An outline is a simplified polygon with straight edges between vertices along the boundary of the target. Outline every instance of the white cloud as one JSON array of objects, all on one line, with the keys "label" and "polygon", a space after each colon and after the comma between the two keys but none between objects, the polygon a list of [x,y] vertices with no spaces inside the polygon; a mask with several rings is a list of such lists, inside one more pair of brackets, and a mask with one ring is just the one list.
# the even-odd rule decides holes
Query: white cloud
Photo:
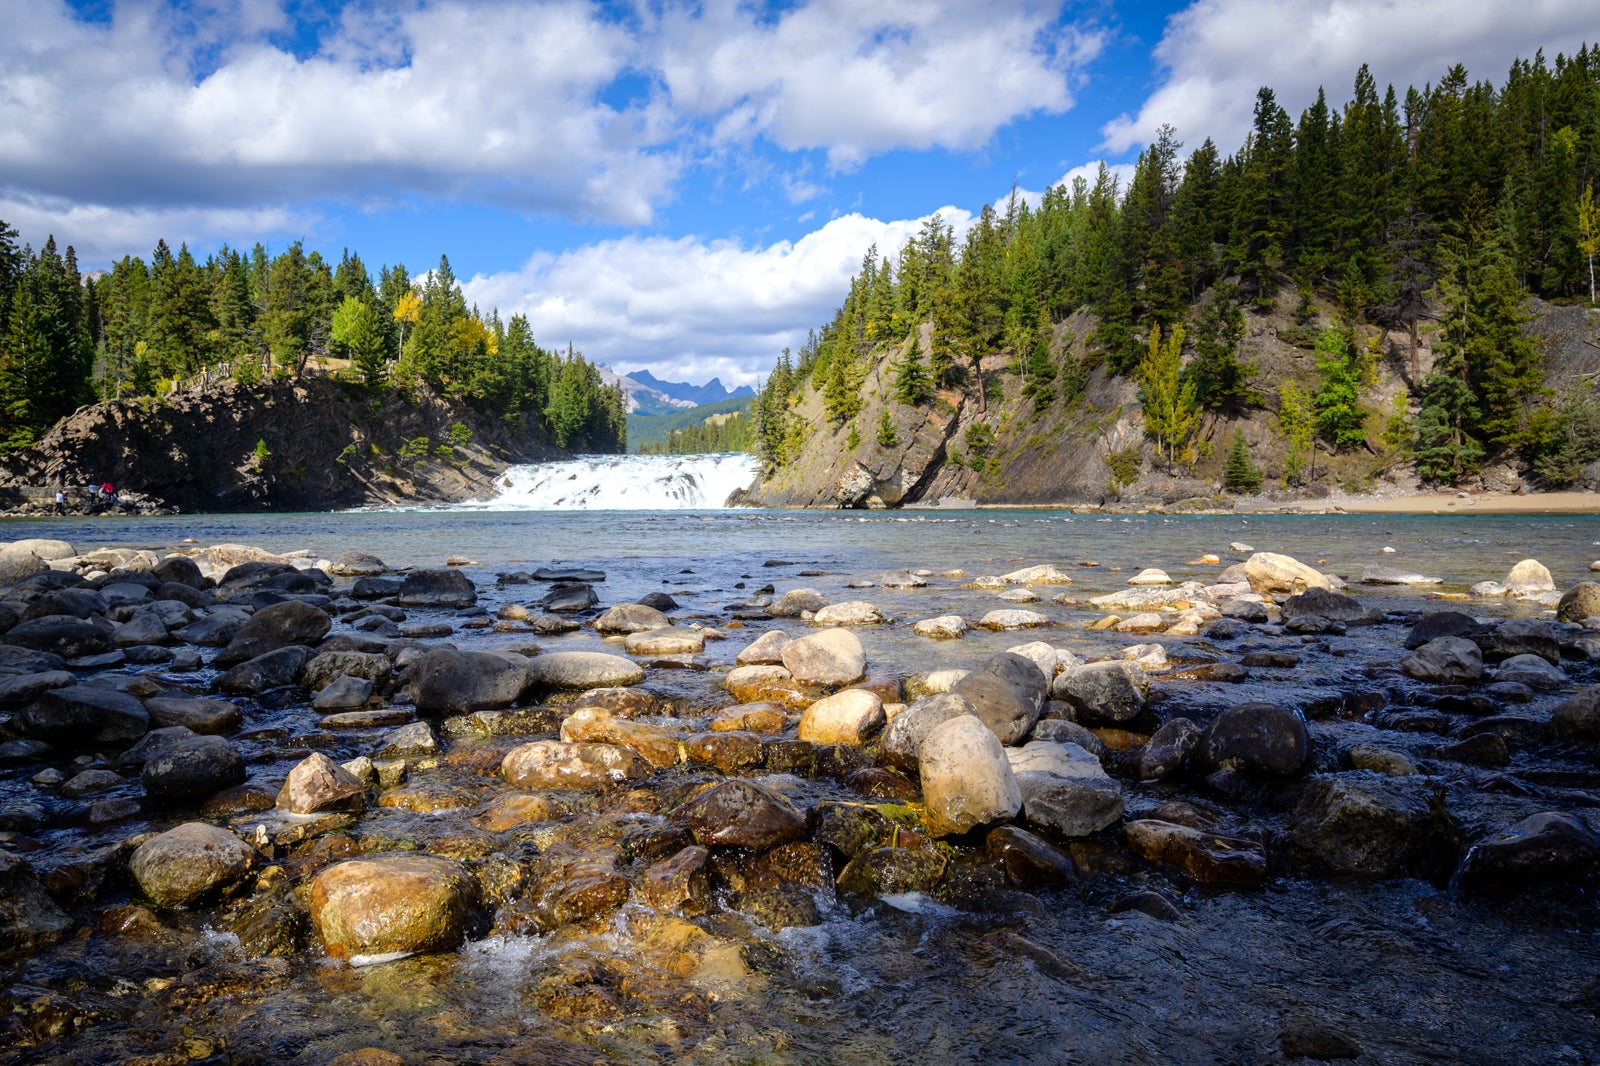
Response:
[{"label": "white cloud", "polygon": [[1265,5],[1257,0],[1199,0],[1170,19],[1155,55],[1168,74],[1135,115],[1120,117],[1104,126],[1104,148],[1115,155],[1148,142],[1162,123],[1175,125],[1179,139],[1192,148],[1210,135],[1225,154],[1237,150],[1250,126],[1256,91],[1265,84],[1294,118],[1314,101],[1318,86],[1326,87],[1330,104],[1339,107],[1349,97],[1357,68],[1367,62],[1381,91],[1391,82],[1402,95],[1407,86],[1437,82],[1450,64],[1464,63],[1473,78],[1502,83],[1513,57],[1529,58],[1542,46],[1550,60],[1559,50],[1571,55],[1596,31],[1592,0],[1527,0],[1514,4],[1485,0],[1283,0]]},{"label": "white cloud", "polygon": [[[885,222],[852,214],[831,221],[797,241],[750,247],[736,241],[634,236],[592,244],[555,255],[537,254],[519,271],[471,278],[464,286],[469,300],[483,307],[497,306],[503,316],[526,313],[536,336],[544,346],[564,348],[569,339],[580,345],[586,356],[622,371],[645,368],[666,379],[700,381],[717,374],[727,385],[750,384],[765,376],[782,347],[799,348],[808,329],[823,325],[835,311],[870,244],[891,255],[922,227],[922,219]],[[972,218],[968,212],[946,207],[939,214],[963,233]]]},{"label": "white cloud", "polygon": [[128,254],[148,260],[158,240],[165,239],[174,250],[181,244],[208,246],[221,239],[243,248],[279,235],[314,233],[321,220],[315,215],[295,209],[271,206],[260,208],[193,207],[128,208],[36,198],[0,197],[0,218],[18,230],[24,240],[39,246],[51,234],[60,246],[72,245],[84,267],[108,264]]},{"label": "white cloud", "polygon": [[849,0],[817,0],[770,20],[731,0],[714,0],[693,12],[674,8],[662,17],[660,67],[674,103],[689,113],[715,117],[715,138],[724,141],[766,136],[785,149],[827,149],[832,166],[846,170],[872,154],[895,148],[976,148],[987,142],[996,129],[1025,114],[1061,114],[1073,104],[1068,84],[1074,70],[1094,58],[1103,41],[1097,32],[1060,23],[1058,5],[1024,1],[933,3],[904,0],[872,4]]}]

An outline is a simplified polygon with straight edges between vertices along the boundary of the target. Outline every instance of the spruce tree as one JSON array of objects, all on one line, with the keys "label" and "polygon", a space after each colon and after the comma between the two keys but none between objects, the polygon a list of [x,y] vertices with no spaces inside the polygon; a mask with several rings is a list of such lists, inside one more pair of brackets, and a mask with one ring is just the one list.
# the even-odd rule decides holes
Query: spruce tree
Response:
[{"label": "spruce tree", "polygon": [[1241,430],[1235,428],[1230,449],[1225,461],[1223,485],[1226,490],[1233,493],[1254,494],[1259,492],[1262,480],[1262,475],[1252,462],[1246,440]]}]

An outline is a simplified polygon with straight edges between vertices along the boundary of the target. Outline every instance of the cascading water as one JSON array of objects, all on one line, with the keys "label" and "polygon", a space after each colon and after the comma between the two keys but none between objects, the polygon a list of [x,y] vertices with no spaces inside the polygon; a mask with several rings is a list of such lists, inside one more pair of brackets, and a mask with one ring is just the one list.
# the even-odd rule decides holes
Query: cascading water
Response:
[{"label": "cascading water", "polygon": [[500,493],[486,501],[470,500],[457,506],[466,510],[653,510],[722,508],[731,492],[747,487],[756,477],[755,457],[737,453],[720,454],[679,456],[603,455],[580,456],[571,460],[510,467],[499,481]]}]

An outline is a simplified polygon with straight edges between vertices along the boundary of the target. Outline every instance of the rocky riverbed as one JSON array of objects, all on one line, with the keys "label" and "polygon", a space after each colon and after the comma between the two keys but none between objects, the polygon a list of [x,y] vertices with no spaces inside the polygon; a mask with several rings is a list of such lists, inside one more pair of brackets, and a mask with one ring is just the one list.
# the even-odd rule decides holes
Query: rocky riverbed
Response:
[{"label": "rocky riverbed", "polygon": [[[467,561],[401,573],[355,551],[331,560],[223,544],[164,553],[27,541],[0,558],[0,1062],[867,1061],[1001,1057],[1055,1062],[1066,1046],[1029,1037],[1052,1027],[1020,1002],[1035,995],[1084,1013],[1069,1046],[1100,1061],[1594,1061],[1600,836],[1600,584],[1559,589],[1535,559],[1468,590],[1439,591],[1436,578],[1375,565],[1344,577],[1240,543],[1197,561],[1215,580],[1175,582],[1160,568],[1108,576],[1087,559],[1056,559],[978,575],[942,569],[834,576],[777,559],[733,589],[680,588],[608,603],[604,571],[570,566],[492,573]],[[1480,937],[1509,945],[1504,979],[1464,945]],[[1004,973],[1007,1009],[977,991],[978,1018],[953,990],[993,984]],[[1381,989],[1388,1017],[1363,1017],[1362,982]],[[941,1011],[963,1018],[964,1043],[922,1019]],[[862,947],[829,946],[826,932],[844,917]],[[1484,1021],[1474,988],[1508,1015]]]}]

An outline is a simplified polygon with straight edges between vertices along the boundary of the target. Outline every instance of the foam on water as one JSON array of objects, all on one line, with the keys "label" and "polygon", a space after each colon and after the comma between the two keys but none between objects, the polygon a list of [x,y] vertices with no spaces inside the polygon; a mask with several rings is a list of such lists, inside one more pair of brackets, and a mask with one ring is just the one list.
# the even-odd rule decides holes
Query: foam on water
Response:
[{"label": "foam on water", "polygon": [[493,511],[536,510],[638,510],[721,509],[732,492],[749,486],[756,476],[756,458],[741,453],[683,456],[592,455],[564,461],[514,466],[499,481],[500,493],[486,501],[470,500],[457,506],[461,509]]}]

